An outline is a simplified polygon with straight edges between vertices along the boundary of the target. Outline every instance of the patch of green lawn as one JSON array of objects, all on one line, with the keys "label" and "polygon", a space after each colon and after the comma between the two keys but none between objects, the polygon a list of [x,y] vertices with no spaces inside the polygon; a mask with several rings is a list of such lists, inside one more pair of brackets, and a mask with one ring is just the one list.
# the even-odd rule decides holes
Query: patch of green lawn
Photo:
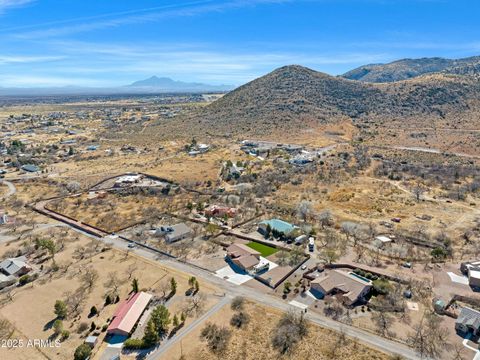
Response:
[{"label": "patch of green lawn", "polygon": [[255,242],[250,242],[246,244],[249,247],[259,252],[260,252],[261,256],[263,257],[267,257],[277,252],[279,250],[275,248],[270,246]]}]

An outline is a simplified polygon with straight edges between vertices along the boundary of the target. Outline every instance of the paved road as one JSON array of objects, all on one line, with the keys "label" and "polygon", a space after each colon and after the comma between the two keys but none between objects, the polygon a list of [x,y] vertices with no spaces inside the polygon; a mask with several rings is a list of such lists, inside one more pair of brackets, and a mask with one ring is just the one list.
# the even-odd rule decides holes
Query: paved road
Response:
[{"label": "paved road", "polygon": [[7,185],[8,186],[8,190],[7,194],[5,194],[2,198],[2,199],[6,199],[13,195],[17,192],[17,190],[15,186],[12,182],[4,180],[0,180],[0,185],[3,184]]},{"label": "paved road", "polygon": [[[172,268],[178,271],[191,274],[222,289],[231,297],[242,296],[263,305],[285,311],[292,309],[298,310],[280,299],[267,294],[262,293],[255,289],[245,286],[238,286],[212,275],[210,272],[176,260],[164,257],[143,248],[136,248],[132,251],[138,255],[147,259],[159,262],[167,267]],[[310,312],[306,314],[306,318],[319,326],[337,331],[343,331],[346,335],[357,339],[361,342],[369,345],[387,353],[400,354],[406,359],[413,360],[421,359],[414,350],[403,344],[391,341],[366,331],[340,323],[316,313]],[[107,240],[115,247],[124,250],[128,250],[127,243],[119,238],[111,239]]]},{"label": "paved road", "polygon": [[[157,261],[163,265],[181,272],[187,273],[195,276],[220,288],[231,297],[242,296],[263,305],[285,311],[292,309],[298,310],[282,300],[271,295],[262,293],[255,289],[245,286],[238,286],[212,275],[209,271],[166,257],[147,249],[139,247],[132,249],[128,249],[127,242],[119,238],[99,238],[117,248],[123,250],[130,250],[136,254],[149,260]],[[316,324],[322,327],[344,333],[349,337],[357,339],[361,342],[367,344],[384,352],[389,353],[398,354],[409,360],[419,360],[420,358],[415,351],[403,344],[385,339],[372,333],[350,326],[340,323],[316,313],[310,312],[306,314],[306,318]],[[86,234],[81,230],[78,227],[72,226],[73,230]],[[63,220],[57,219],[66,223],[65,219],[61,219]],[[92,233],[89,237],[95,237]]]}]

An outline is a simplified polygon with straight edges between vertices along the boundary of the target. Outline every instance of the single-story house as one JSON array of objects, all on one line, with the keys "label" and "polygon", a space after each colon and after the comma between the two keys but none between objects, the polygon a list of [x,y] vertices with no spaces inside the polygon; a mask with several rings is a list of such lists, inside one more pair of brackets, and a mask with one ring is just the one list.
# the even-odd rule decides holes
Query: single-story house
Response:
[{"label": "single-story house", "polygon": [[127,175],[119,177],[115,182],[115,185],[113,186],[118,187],[124,185],[133,184],[137,183],[141,181],[143,177],[142,175],[137,174],[135,175]]},{"label": "single-story house", "polygon": [[259,223],[257,231],[261,233],[262,235],[266,235],[267,233],[267,229],[269,226],[272,231],[276,231],[285,235],[287,235],[295,229],[297,228],[296,226],[289,223],[285,221],[278,219],[272,219],[268,220],[265,220]]},{"label": "single-story house", "polygon": [[164,236],[166,241],[166,242],[170,243],[178,241],[193,236],[193,230],[184,223],[180,223],[175,225],[169,226],[162,226],[155,231],[155,236]]},{"label": "single-story house", "polygon": [[15,276],[9,275],[5,275],[2,273],[0,273],[0,290],[8,286],[15,284],[17,280]]},{"label": "single-story house", "polygon": [[226,207],[224,206],[212,205],[205,209],[205,215],[207,216],[214,217],[212,216],[219,217],[224,217],[225,215],[231,218],[236,216],[237,209],[235,208]]},{"label": "single-story house", "polygon": [[22,170],[26,172],[30,172],[32,173],[41,171],[39,170],[41,169],[37,166],[32,164],[26,164],[21,167],[21,171]]},{"label": "single-story house", "polygon": [[26,261],[26,257],[24,256],[14,258],[8,258],[4,260],[0,263],[0,272],[8,276],[20,276],[24,275],[32,270]]},{"label": "single-story house", "polygon": [[390,243],[393,241],[390,237],[384,235],[380,235],[375,237],[375,240],[381,243],[381,244],[385,244]]},{"label": "single-story house", "polygon": [[480,261],[468,261],[470,262],[465,262],[461,263],[460,269],[463,274],[468,275],[468,270],[471,268],[475,268],[480,269]]},{"label": "single-story house", "polygon": [[257,251],[243,244],[231,244],[226,250],[227,252],[226,259],[233,264],[244,271],[248,272],[253,271],[258,264],[260,264],[260,253]]},{"label": "single-story house", "polygon": [[116,335],[129,336],[150,302],[152,298],[152,295],[144,292],[139,292],[131,295],[118,306],[112,318],[112,321],[107,329],[107,334]]},{"label": "single-story house", "polygon": [[289,160],[289,163],[293,165],[298,165],[300,166],[308,164],[313,162],[313,159],[311,155],[307,155],[304,154],[300,155],[299,155]]},{"label": "single-story house", "polygon": [[459,332],[465,334],[471,332],[475,335],[480,335],[480,312],[476,310],[472,309],[468,307],[463,307],[458,317],[455,322],[455,329]]},{"label": "single-story house", "polygon": [[473,287],[480,287],[480,268],[474,267],[472,267],[468,269],[468,277],[469,285]]},{"label": "single-story house", "polygon": [[319,277],[311,282],[311,290],[312,294],[320,298],[323,298],[327,295],[331,295],[340,294],[344,303],[349,306],[354,304],[359,301],[363,300],[370,291],[372,287],[372,282],[369,280],[351,272],[349,273],[339,270],[332,270],[324,277]]}]

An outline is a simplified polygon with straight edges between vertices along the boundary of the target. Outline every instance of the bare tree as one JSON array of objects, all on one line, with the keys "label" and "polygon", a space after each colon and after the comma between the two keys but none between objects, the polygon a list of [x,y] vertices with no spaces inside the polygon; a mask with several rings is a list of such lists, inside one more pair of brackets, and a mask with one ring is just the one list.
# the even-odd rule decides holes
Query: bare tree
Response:
[{"label": "bare tree", "polygon": [[107,289],[108,290],[108,294],[114,297],[116,297],[119,293],[119,288],[121,284],[121,282],[115,272],[110,272],[108,275],[108,279],[104,285]]},{"label": "bare tree", "polygon": [[391,330],[391,328],[394,323],[394,317],[384,311],[377,311],[372,314],[372,319],[374,323],[376,326],[378,332],[384,337],[392,337],[395,335],[394,334]]},{"label": "bare tree", "polygon": [[74,250],[73,257],[74,258],[80,260],[84,259],[88,251],[87,247],[79,246]]},{"label": "bare tree", "polygon": [[76,316],[82,311],[84,303],[85,303],[86,299],[86,293],[82,287],[80,287],[74,292],[68,292],[64,293],[65,302],[67,306],[69,314],[69,315]]},{"label": "bare tree", "polygon": [[126,271],[125,272],[128,277],[127,281],[128,280],[132,280],[131,279],[135,273],[138,269],[137,263],[136,262],[129,266],[128,266]]},{"label": "bare tree", "polygon": [[420,201],[422,196],[425,191],[423,187],[419,184],[417,184],[413,189],[412,191],[414,195],[416,200],[419,201]]},{"label": "bare tree", "polygon": [[311,202],[306,200],[302,200],[298,205],[296,211],[297,211],[297,215],[302,221],[306,222],[313,214],[313,207]]},{"label": "bare tree", "polygon": [[318,216],[318,219],[320,224],[322,228],[323,229],[328,226],[331,226],[333,223],[333,216],[330,210],[326,209],[327,210],[323,210]]},{"label": "bare tree", "polygon": [[80,185],[79,183],[75,181],[70,181],[66,186],[67,191],[71,193],[78,193],[80,190]]},{"label": "bare tree", "polygon": [[417,351],[421,358],[440,358],[442,353],[449,345],[447,341],[448,337],[448,332],[445,328],[441,326],[441,318],[435,314],[425,312],[419,324],[414,327],[415,331],[408,336],[407,342]]},{"label": "bare tree", "polygon": [[452,348],[453,355],[452,360],[464,360],[466,359],[465,354],[465,346],[464,348],[463,344],[454,344]]},{"label": "bare tree", "polygon": [[8,339],[13,335],[14,329],[11,323],[6,319],[0,319],[0,340],[4,340]]},{"label": "bare tree", "polygon": [[217,354],[224,353],[228,345],[229,340],[231,336],[231,331],[225,327],[221,327],[215,324],[211,323],[207,323],[205,327],[202,329],[200,337],[207,342],[209,349],[213,352]]},{"label": "bare tree", "polygon": [[80,279],[81,281],[88,290],[91,290],[98,279],[99,277],[98,271],[97,271],[91,267],[87,267],[85,270],[84,274],[82,275]]},{"label": "bare tree", "polygon": [[189,297],[185,307],[185,313],[188,315],[194,314],[192,313],[198,314],[202,311],[205,305],[206,297],[204,293],[198,292],[197,294],[191,297]]},{"label": "bare tree", "polygon": [[289,311],[282,316],[273,332],[272,343],[273,347],[277,349],[282,354],[286,354],[291,353],[297,343],[306,336],[308,331],[306,321],[303,316],[304,315],[293,311]]}]

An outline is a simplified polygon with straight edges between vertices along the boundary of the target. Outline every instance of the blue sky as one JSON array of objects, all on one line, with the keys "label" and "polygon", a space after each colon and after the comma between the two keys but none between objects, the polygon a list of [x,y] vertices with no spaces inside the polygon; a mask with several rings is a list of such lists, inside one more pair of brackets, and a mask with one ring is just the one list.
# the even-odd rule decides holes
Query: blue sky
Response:
[{"label": "blue sky", "polygon": [[171,77],[177,80],[239,85],[286,64],[300,64],[335,75],[364,64],[390,61],[407,57],[441,56],[453,58],[480,55],[480,2],[476,0],[206,0],[138,0],[134,1],[122,0],[0,0],[0,87],[81,86],[119,86],[154,75]]}]

